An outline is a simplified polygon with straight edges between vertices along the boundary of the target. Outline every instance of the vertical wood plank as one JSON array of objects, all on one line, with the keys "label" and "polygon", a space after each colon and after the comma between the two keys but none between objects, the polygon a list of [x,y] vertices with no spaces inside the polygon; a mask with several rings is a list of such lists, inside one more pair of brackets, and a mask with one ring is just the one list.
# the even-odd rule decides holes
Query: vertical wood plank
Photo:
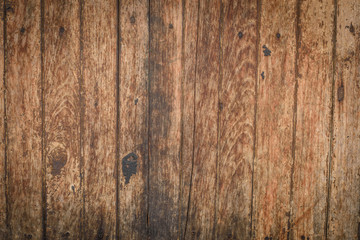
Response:
[{"label": "vertical wood plank", "polygon": [[20,1],[6,1],[6,72],[5,76],[6,80],[6,93],[7,141],[8,198],[9,238],[14,239],[40,239],[42,235],[42,160],[41,154],[42,152],[41,135],[42,137],[41,112],[41,61],[40,38],[40,1],[36,0],[27,1],[22,0]]},{"label": "vertical wood plank", "polygon": [[148,171],[148,105],[149,101],[148,96],[148,77],[149,31],[148,12],[149,10],[148,1],[143,1],[137,0],[133,1],[127,0],[122,0],[120,4],[120,34],[121,38],[120,49],[120,92],[119,96],[120,102],[120,121],[119,141],[120,145],[119,182],[120,183],[119,196],[120,235],[121,239],[147,239],[147,189],[148,181],[147,177]]},{"label": "vertical wood plank", "polygon": [[329,216],[329,224],[328,239],[360,239],[360,194],[360,177],[359,173],[360,169],[360,120],[360,35],[360,2],[356,0],[350,1],[338,1],[337,8],[336,45],[334,102],[333,150],[333,155],[331,169],[331,188]]},{"label": "vertical wood plank", "polygon": [[198,15],[199,1],[184,0],[182,1],[183,11],[182,34],[182,60],[181,105],[181,143],[180,162],[181,166],[180,187],[180,203],[179,207],[180,231],[180,239],[182,239],[186,236],[187,226],[189,218],[189,210],[191,199],[193,163],[194,157],[194,122],[195,98],[196,62],[198,27],[199,22]]},{"label": "vertical wood plank", "polygon": [[215,222],[217,167],[218,133],[218,105],[219,69],[219,33],[220,1],[199,1],[199,19],[197,47],[196,77],[195,90],[195,111],[194,162],[192,178],[192,186],[190,208],[187,230],[185,238],[208,239],[214,238],[215,230]]},{"label": "vertical wood plank", "polygon": [[292,197],[291,229],[292,233],[292,238],[297,239],[305,238],[316,239],[323,239],[325,233],[327,190],[328,163],[330,151],[329,143],[330,139],[331,105],[332,83],[332,51],[333,17],[334,9],[333,0],[320,1],[300,1],[299,12],[300,10],[298,30],[298,54],[296,75],[298,86],[297,93],[296,134]]},{"label": "vertical wood plank", "polygon": [[293,117],[295,82],[295,34],[296,4],[295,0],[288,1],[282,0],[262,1],[260,16],[260,29],[259,58],[257,91],[258,95],[256,137],[256,154],[254,166],[254,181],[252,238],[257,239],[271,238],[276,239],[286,239],[290,209],[290,184],[292,164],[292,147]]},{"label": "vertical wood plank", "polygon": [[250,223],[252,188],[252,168],[254,152],[254,121],[256,82],[257,64],[256,60],[257,48],[256,44],[257,38],[257,5],[256,1],[222,1],[221,46],[221,66],[220,109],[221,113],[220,115],[219,170],[219,204],[217,224],[217,239],[250,239]]},{"label": "vertical wood plank", "polygon": [[155,0],[150,2],[150,58],[149,79],[150,83],[149,94],[149,110],[150,114],[149,119],[149,155],[149,225],[151,238],[158,239],[177,239],[179,234],[179,193],[180,183],[179,178],[181,169],[179,160],[180,146],[181,92],[181,51],[182,29],[182,6],[181,1]]},{"label": "vertical wood plank", "polygon": [[84,168],[85,216],[84,235],[85,239],[115,239],[116,235],[116,139],[116,116],[117,60],[117,0],[108,1],[93,0],[91,1],[83,1],[82,12],[83,66],[83,81],[84,123]]},{"label": "vertical wood plank", "polygon": [[45,138],[46,177],[47,193],[47,225],[46,230],[48,239],[59,239],[63,238],[80,239],[80,227],[82,207],[82,195],[80,169],[80,66],[80,6],[79,1],[58,1],[44,0],[44,73],[45,125]]},{"label": "vertical wood plank", "polygon": [[0,154],[1,152],[0,161],[0,239],[6,239],[7,229],[6,222],[7,218],[6,209],[6,164],[6,156],[7,158],[5,143],[6,145],[6,138],[7,132],[6,134],[5,119],[6,115],[5,106],[5,88],[4,67],[4,10],[4,6],[5,0],[0,3],[0,74],[1,78],[0,85]]}]

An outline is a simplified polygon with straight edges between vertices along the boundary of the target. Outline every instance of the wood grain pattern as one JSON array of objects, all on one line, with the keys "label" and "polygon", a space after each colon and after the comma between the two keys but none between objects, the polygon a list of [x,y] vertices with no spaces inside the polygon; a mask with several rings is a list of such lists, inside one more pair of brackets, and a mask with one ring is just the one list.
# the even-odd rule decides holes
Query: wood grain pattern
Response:
[{"label": "wood grain pattern", "polygon": [[181,169],[179,160],[180,146],[181,92],[181,51],[182,29],[182,6],[180,1],[155,0],[150,2],[150,39],[149,98],[149,149],[149,219],[150,237],[156,239],[174,239],[178,238],[179,232],[179,193],[180,183],[179,178]]},{"label": "wood grain pattern", "polygon": [[[84,116],[83,120],[84,128],[84,143],[83,147],[84,155],[84,180],[85,202],[85,212],[84,239],[115,239],[116,235],[116,133],[116,108],[117,66],[116,62],[117,54],[117,4],[116,0],[110,1],[92,0],[94,1],[84,1],[82,6],[83,60],[82,68],[83,80],[83,90]],[[102,184],[98,184],[100,180]]]},{"label": "wood grain pattern", "polygon": [[120,145],[119,180],[120,186],[119,193],[120,239],[146,239],[147,235],[147,212],[148,174],[148,107],[149,103],[148,94],[148,71],[149,41],[148,2],[139,0],[134,1],[126,0],[122,0],[120,6],[120,34],[121,38],[120,53],[120,83],[119,96],[120,102],[119,117],[120,128],[119,135]]},{"label": "wood grain pattern", "polygon": [[328,239],[360,239],[360,175],[360,121],[360,57],[360,2],[355,0],[350,1],[338,1],[337,10],[337,16],[335,72],[334,100],[333,147],[333,155],[331,169],[331,189],[329,215],[329,224]]},{"label": "wood grain pattern", "polygon": [[188,229],[189,211],[191,202],[192,180],[194,153],[194,142],[195,101],[196,61],[197,51],[198,25],[199,24],[198,13],[199,1],[183,0],[182,38],[181,59],[182,63],[181,102],[181,144],[180,161],[181,167],[180,184],[179,211],[180,239],[184,239],[187,234]]},{"label": "wood grain pattern", "polygon": [[[292,147],[293,117],[295,82],[295,39],[296,1],[275,0],[277,1],[263,1],[261,7],[259,32],[260,30],[259,58],[257,91],[258,95],[256,137],[256,155],[254,167],[254,182],[252,238],[257,239],[271,238],[276,239],[286,239],[288,224],[288,217],[290,213],[290,184],[292,164]],[[275,35],[280,34],[280,39]]]},{"label": "wood grain pattern", "polygon": [[192,0],[75,0],[63,1],[41,0],[3,0],[0,9],[0,72],[3,76],[0,90],[0,239],[313,239],[358,239],[360,234],[359,137],[360,89],[359,59],[360,39],[360,3],[356,0],[274,0],[270,1]]},{"label": "wood grain pattern", "polygon": [[214,238],[215,230],[215,220],[217,172],[218,134],[218,108],[219,104],[218,99],[219,75],[219,33],[220,1],[199,1],[199,24],[198,31],[196,73],[195,94],[195,111],[194,162],[192,180],[191,202],[189,212],[188,227],[186,239],[210,239]]},{"label": "wood grain pattern", "polygon": [[6,130],[5,117],[6,119],[5,100],[5,84],[6,82],[4,76],[4,59],[5,61],[4,54],[5,54],[4,49],[4,5],[5,1],[0,2],[0,65],[0,75],[2,78],[0,82],[0,154],[1,152],[0,159],[0,238],[5,240],[7,232],[7,226],[6,201],[7,197],[6,196],[6,171],[5,167],[6,167],[7,156],[5,147],[7,134],[5,128]]},{"label": "wood grain pattern", "polygon": [[300,3],[299,10],[298,44],[297,75],[298,88],[297,93],[296,134],[293,181],[292,200],[291,228],[294,239],[308,238],[313,239],[323,239],[326,222],[326,211],[327,193],[328,165],[330,150],[330,136],[332,79],[332,48],[333,20],[334,6],[332,0],[319,2],[317,1],[305,1]]},{"label": "wood grain pattern", "polygon": [[7,201],[8,207],[9,239],[24,239],[28,238],[39,239],[42,234],[42,212],[42,180],[41,175],[42,169],[41,118],[41,63],[40,59],[41,55],[40,44],[40,1],[36,0],[29,1],[7,1],[6,10],[6,41],[5,46],[6,50],[6,72],[5,76],[6,82],[6,106],[7,128],[7,145],[8,197]]},{"label": "wood grain pattern", "polygon": [[219,97],[221,113],[219,119],[220,136],[219,139],[219,204],[217,224],[217,239],[250,239],[250,225],[252,186],[252,169],[254,145],[254,123],[256,74],[257,70],[256,57],[257,25],[257,5],[256,1],[222,1],[221,46],[221,83]]},{"label": "wood grain pattern", "polygon": [[82,208],[82,185],[80,173],[81,169],[80,142],[80,63],[80,6],[79,1],[53,1],[49,0],[44,2],[44,73],[45,127],[45,145],[47,204],[47,220],[46,233],[48,239],[59,239],[63,238],[74,239],[80,239],[80,228]]}]

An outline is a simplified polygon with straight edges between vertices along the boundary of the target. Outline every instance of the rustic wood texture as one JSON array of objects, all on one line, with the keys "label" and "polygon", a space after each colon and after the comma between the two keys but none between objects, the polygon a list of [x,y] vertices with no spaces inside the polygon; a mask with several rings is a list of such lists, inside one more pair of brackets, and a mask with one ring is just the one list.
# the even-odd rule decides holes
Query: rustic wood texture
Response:
[{"label": "rustic wood texture", "polygon": [[198,32],[198,26],[199,22],[198,15],[198,10],[199,2],[197,1],[185,0],[187,1],[183,1],[182,9],[183,13],[182,26],[182,52],[181,59],[182,63],[181,98],[181,140],[180,163],[181,165],[180,180],[179,213],[180,239],[185,239],[188,231],[189,212],[191,199],[193,166],[194,156],[194,143],[195,101],[196,59]]},{"label": "rustic wood texture", "polygon": [[41,0],[3,0],[0,9],[0,73],[3,77],[0,86],[0,239],[317,239],[360,239],[360,165],[359,160],[360,152],[360,77],[359,73],[360,25],[360,3],[356,0],[289,0],[258,1],[212,0],[109,0],[77,0],[63,1]]},{"label": "rustic wood texture", "polygon": [[4,57],[5,52],[4,51],[4,5],[5,1],[0,2],[0,45],[1,43],[0,50],[0,75],[2,79],[0,83],[0,154],[1,152],[0,159],[0,238],[5,240],[7,232],[7,219],[6,204],[7,200],[6,193],[6,168],[5,170],[7,158],[5,145],[7,135],[6,131],[5,116],[6,118],[5,112],[6,114],[5,106],[6,108],[5,101],[5,92],[4,63],[5,58]]},{"label": "rustic wood texture", "polygon": [[42,144],[41,139],[42,135],[41,106],[41,71],[40,26],[40,0],[30,1],[7,1],[6,8],[5,65],[6,91],[7,153],[7,204],[9,230],[8,239],[40,239],[42,235],[42,194]]},{"label": "rustic wood texture", "polygon": [[82,225],[81,217],[83,209],[82,184],[80,173],[83,166],[81,162],[80,147],[80,115],[81,111],[80,100],[81,79],[80,74],[80,1],[53,1],[49,0],[44,2],[44,75],[45,141],[46,176],[46,201],[47,207],[46,236],[50,239],[59,239],[64,238],[79,239]]},{"label": "rustic wood texture", "polygon": [[291,231],[293,239],[309,238],[314,239],[323,239],[326,222],[326,214],[328,171],[328,165],[330,154],[330,136],[332,80],[332,51],[333,47],[332,38],[334,26],[333,21],[334,7],[333,0],[321,1],[300,1],[297,31],[297,49],[298,53],[296,63],[297,85],[295,129],[293,180],[291,200],[292,211],[291,218]]},{"label": "rustic wood texture", "polygon": [[206,1],[200,0],[199,5],[197,46],[196,61],[195,96],[194,94],[195,101],[194,154],[192,178],[191,200],[189,208],[188,224],[185,239],[211,239],[215,237],[215,219],[217,178],[218,150],[218,116],[219,104],[218,100],[219,78],[219,33],[220,1]]},{"label": "rustic wood texture", "polygon": [[148,109],[149,102],[148,95],[148,72],[149,42],[148,1],[134,0],[122,0],[120,3],[120,35],[121,39],[120,48],[119,103],[120,101],[119,112],[119,147],[120,151],[119,174],[119,214],[120,220],[119,231],[121,239],[146,239],[147,235],[147,204],[148,182]]},{"label": "rustic wood texture", "polygon": [[292,145],[295,80],[295,57],[296,43],[295,39],[296,19],[296,1],[275,0],[277,1],[263,1],[260,7],[260,24],[259,28],[260,34],[258,66],[256,133],[256,154],[254,166],[254,183],[252,237],[256,239],[272,238],[277,239],[285,239],[287,235],[288,223],[288,217],[290,213],[290,188],[292,164]]},{"label": "rustic wood texture", "polygon": [[[84,239],[115,239],[116,235],[116,136],[116,112],[117,102],[116,98],[117,78],[117,4],[116,0],[110,1],[92,0],[94,1],[83,1],[81,18],[82,28],[82,46],[83,50],[82,59],[82,74],[83,78],[82,99],[82,105],[84,113],[83,123],[84,125],[83,149],[84,153],[84,184],[85,210]],[[108,14],[102,15],[103,11]],[[101,180],[101,185],[97,184]]]},{"label": "rustic wood texture", "polygon": [[335,58],[335,73],[334,94],[333,98],[334,104],[333,131],[333,151],[331,169],[331,185],[330,198],[328,239],[360,239],[360,177],[359,173],[360,169],[360,67],[360,2],[355,0],[350,1],[338,1],[337,8],[337,18]]},{"label": "rustic wood texture", "polygon": [[179,160],[180,146],[181,90],[181,51],[182,29],[182,6],[180,1],[158,0],[150,1],[150,26],[149,81],[149,175],[149,211],[148,215],[150,232],[150,237],[154,239],[177,239],[179,234],[179,193],[180,183],[179,178],[181,169]]},{"label": "rustic wood texture", "polygon": [[252,167],[254,152],[254,119],[257,65],[256,60],[256,56],[257,52],[256,48],[257,34],[257,1],[222,1],[221,32],[221,71],[221,80],[219,92],[220,109],[219,126],[219,146],[219,198],[217,226],[217,239],[250,239],[250,232],[252,185]]}]

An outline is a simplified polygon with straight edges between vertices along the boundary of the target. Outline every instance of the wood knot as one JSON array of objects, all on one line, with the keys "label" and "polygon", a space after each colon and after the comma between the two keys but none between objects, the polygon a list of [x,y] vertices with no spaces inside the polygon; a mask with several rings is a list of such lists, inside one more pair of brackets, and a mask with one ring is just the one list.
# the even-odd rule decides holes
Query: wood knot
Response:
[{"label": "wood knot", "polygon": [[128,184],[132,175],[136,174],[137,170],[137,162],[138,156],[134,153],[132,152],[128,154],[122,159],[122,171],[125,178],[125,184]]},{"label": "wood knot", "polygon": [[133,24],[134,24],[136,20],[134,16],[131,16],[130,19],[130,23]]},{"label": "wood knot", "polygon": [[49,159],[52,165],[52,167],[51,174],[54,176],[58,175],[61,173],[61,169],[64,167],[67,162],[67,154],[65,149],[60,147],[57,147],[51,151],[49,155]]},{"label": "wood knot", "polygon": [[65,30],[63,26],[62,25],[59,29],[59,35],[62,36],[64,34]]},{"label": "wood knot", "polygon": [[344,87],[342,84],[338,89],[337,91],[338,99],[339,102],[343,101],[344,97]]}]

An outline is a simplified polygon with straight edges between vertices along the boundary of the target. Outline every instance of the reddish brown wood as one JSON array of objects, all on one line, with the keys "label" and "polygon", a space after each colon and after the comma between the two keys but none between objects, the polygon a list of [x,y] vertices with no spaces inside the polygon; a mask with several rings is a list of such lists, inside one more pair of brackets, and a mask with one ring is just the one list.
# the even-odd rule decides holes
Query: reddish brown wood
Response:
[{"label": "reddish brown wood", "polygon": [[36,0],[29,1],[6,1],[6,19],[5,68],[6,95],[7,149],[6,153],[7,171],[7,211],[9,239],[22,239],[27,238],[40,239],[42,235],[42,162],[41,154],[42,150],[41,138],[42,134],[41,105],[41,73],[40,24],[40,1]]},{"label": "reddish brown wood", "polygon": [[221,68],[220,98],[219,137],[219,174],[218,178],[219,184],[219,200],[217,220],[217,239],[250,239],[250,233],[251,207],[252,187],[252,167],[254,152],[254,119],[257,65],[256,61],[256,57],[257,25],[257,5],[256,1],[222,1],[221,38],[221,60],[220,64]]},{"label": "reddish brown wood", "polygon": [[119,174],[119,213],[120,221],[119,226],[121,239],[146,239],[147,235],[147,204],[148,182],[148,109],[149,102],[148,95],[148,77],[149,31],[148,12],[149,10],[148,1],[135,0],[137,1],[122,0],[120,6],[120,32],[121,42],[120,46],[119,103],[119,122],[120,126],[119,135],[120,151]]},{"label": "reddish brown wood", "polygon": [[334,6],[332,0],[322,1],[323,2],[313,1],[299,2],[298,37],[298,53],[296,65],[297,81],[298,85],[297,92],[295,147],[292,196],[291,232],[293,239],[309,238],[312,239],[321,239],[325,236],[327,195],[328,165],[330,150],[330,136],[329,132],[331,120],[332,66],[332,51],[333,45],[331,41],[334,27],[333,20]]},{"label": "reddish brown wood", "polygon": [[59,239],[64,238],[79,239],[81,230],[83,203],[82,183],[80,173],[83,167],[81,158],[83,151],[80,155],[80,115],[81,111],[80,98],[81,79],[80,74],[80,1],[58,1],[44,0],[44,74],[45,142],[46,176],[46,195],[47,211],[46,234],[49,239]]},{"label": "reddish brown wood", "polygon": [[85,212],[84,239],[115,239],[116,233],[116,134],[116,116],[117,60],[117,4],[116,0],[108,1],[94,0],[96,1],[83,1],[81,18],[82,24],[83,53],[82,57],[83,95],[84,118],[82,119],[84,128],[84,141],[82,146],[84,153],[84,170]]},{"label": "reddish brown wood", "polygon": [[333,129],[333,152],[331,164],[331,187],[329,203],[329,224],[328,235],[329,239],[360,239],[360,194],[360,163],[359,159],[360,153],[360,76],[359,66],[360,54],[360,2],[355,0],[350,1],[337,1],[336,47],[333,52],[336,54],[335,63],[335,71],[334,94],[333,98],[334,104]]},{"label": "reddish brown wood", "polygon": [[[256,123],[256,155],[254,169],[254,182],[252,238],[257,239],[271,238],[276,239],[287,239],[288,222],[290,211],[290,188],[292,164],[293,115],[294,107],[295,75],[295,49],[296,1],[275,0],[277,1],[263,1],[261,6],[259,31],[260,35],[258,76],[257,91],[258,97]],[[276,35],[280,33],[280,39]]]},{"label": "reddish brown wood", "polygon": [[178,238],[179,232],[179,215],[180,163],[179,159],[180,145],[181,93],[181,62],[182,18],[182,6],[180,1],[171,1],[155,0],[150,2],[150,39],[149,98],[149,167],[149,218],[150,237],[156,239],[174,239]]},{"label": "reddish brown wood", "polygon": [[191,200],[189,210],[188,224],[185,238],[208,239],[214,238],[215,230],[215,221],[217,172],[218,134],[218,108],[219,104],[218,99],[219,75],[219,31],[220,1],[199,1],[199,18],[196,60],[195,99],[194,156],[192,179]]},{"label": "reddish brown wood", "polygon": [[5,105],[6,97],[5,86],[6,82],[4,76],[4,10],[4,2],[0,2],[0,46],[1,44],[0,51],[0,74],[1,78],[0,85],[0,154],[1,152],[0,161],[0,238],[5,239],[7,232],[6,201],[6,171],[5,167],[7,164],[7,156],[5,147],[7,134],[6,131],[6,111]]},{"label": "reddish brown wood", "polygon": [[195,111],[194,104],[196,72],[196,56],[197,48],[198,26],[198,1],[183,1],[182,34],[181,58],[182,63],[181,98],[181,143],[180,162],[181,166],[180,179],[180,202],[179,209],[180,239],[184,239],[187,234],[188,228],[189,212],[191,200],[192,182],[192,178],[194,154],[194,120]]}]

